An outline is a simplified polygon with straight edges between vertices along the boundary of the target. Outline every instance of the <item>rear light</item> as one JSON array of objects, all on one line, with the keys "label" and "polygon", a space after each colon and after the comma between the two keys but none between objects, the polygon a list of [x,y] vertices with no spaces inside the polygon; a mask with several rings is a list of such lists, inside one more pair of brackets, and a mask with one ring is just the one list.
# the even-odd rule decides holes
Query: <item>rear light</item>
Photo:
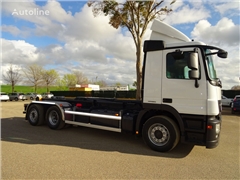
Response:
[{"label": "rear light", "polygon": [[82,106],[82,104],[81,103],[77,103],[76,106],[76,107],[81,108]]}]

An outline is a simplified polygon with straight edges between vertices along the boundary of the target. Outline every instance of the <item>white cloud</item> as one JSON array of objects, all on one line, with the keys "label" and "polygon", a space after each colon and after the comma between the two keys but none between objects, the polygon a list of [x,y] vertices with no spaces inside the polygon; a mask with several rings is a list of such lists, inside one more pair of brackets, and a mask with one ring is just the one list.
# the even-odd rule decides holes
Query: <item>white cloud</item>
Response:
[{"label": "white cloud", "polygon": [[13,35],[16,36],[20,34],[21,34],[21,30],[15,26],[11,25],[3,25],[2,24],[1,29],[3,32],[8,32]]},{"label": "white cloud", "polygon": [[33,45],[26,42],[22,40],[11,40],[1,39],[2,43],[2,50],[1,55],[3,64],[4,63],[12,63],[20,65],[22,64],[26,64],[30,63],[37,62],[38,58],[38,53],[36,53],[37,48]]},{"label": "white cloud", "polygon": [[218,4],[214,5],[215,9],[223,15],[227,13],[229,13],[238,12],[238,16],[239,15],[239,11],[240,5],[238,0],[236,1],[230,1],[218,2],[216,3]]},{"label": "white cloud", "polygon": [[173,5],[173,12],[171,13],[167,16],[166,17],[164,21],[169,24],[174,25],[179,24],[194,23],[202,19],[206,19],[206,18],[210,17],[210,12],[205,7],[200,4],[196,3],[192,4],[194,5],[192,8],[191,4],[185,4],[182,2],[177,3],[176,1],[176,6],[174,7]]},{"label": "white cloud", "polygon": [[206,20],[202,20],[197,23],[191,34],[193,38],[207,43],[210,44],[225,45],[238,46],[239,44],[239,36],[240,26],[233,23],[231,19],[226,18],[222,18],[215,26],[213,26]]},{"label": "white cloud", "polygon": [[46,5],[42,8],[45,10],[48,10],[49,11],[49,15],[48,19],[49,18],[53,21],[55,21],[59,23],[64,23],[68,21],[72,18],[72,16],[71,12],[67,12],[62,8],[60,3],[56,1],[48,1]]}]

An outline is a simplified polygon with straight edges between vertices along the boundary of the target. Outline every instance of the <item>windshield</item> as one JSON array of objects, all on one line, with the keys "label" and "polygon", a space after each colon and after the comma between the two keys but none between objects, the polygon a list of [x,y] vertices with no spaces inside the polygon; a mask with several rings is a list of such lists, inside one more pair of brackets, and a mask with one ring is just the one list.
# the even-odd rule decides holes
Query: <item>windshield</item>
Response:
[{"label": "windshield", "polygon": [[217,76],[215,68],[212,57],[210,49],[206,49],[205,52],[205,58],[208,71],[209,77],[214,80],[217,79],[218,79]]}]

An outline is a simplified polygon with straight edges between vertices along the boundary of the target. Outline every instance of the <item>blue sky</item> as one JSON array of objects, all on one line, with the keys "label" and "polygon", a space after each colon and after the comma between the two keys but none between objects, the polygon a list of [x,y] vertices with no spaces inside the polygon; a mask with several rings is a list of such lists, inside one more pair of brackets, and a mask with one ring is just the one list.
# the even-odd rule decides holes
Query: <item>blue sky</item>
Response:
[{"label": "blue sky", "polygon": [[[74,70],[81,70],[89,80],[93,79],[104,80],[110,85],[119,82],[122,84],[131,84],[136,80],[135,71],[135,47],[130,33],[124,30],[112,28],[108,23],[108,17],[103,16],[93,17],[91,8],[87,7],[85,1],[29,1],[21,2],[16,1],[3,1],[1,10],[2,16],[1,29],[2,53],[1,51],[2,62],[1,66],[2,72],[11,64],[21,69],[31,64],[38,64],[42,66],[46,69],[56,69],[61,76]],[[239,56],[239,17],[240,9],[238,0],[228,1],[186,0],[177,0],[171,7],[174,11],[169,15],[161,18],[167,23],[173,26],[184,33],[191,39],[198,40],[212,45],[219,46],[229,52],[229,56],[226,60],[216,62],[218,72],[218,76],[223,80],[223,89],[229,89],[235,85],[239,85],[239,65],[240,61]],[[18,15],[12,13],[15,12],[34,10],[49,12],[42,15]],[[151,32],[149,28],[145,35],[145,39],[148,39]],[[168,5],[172,1],[166,0],[164,4]]]}]

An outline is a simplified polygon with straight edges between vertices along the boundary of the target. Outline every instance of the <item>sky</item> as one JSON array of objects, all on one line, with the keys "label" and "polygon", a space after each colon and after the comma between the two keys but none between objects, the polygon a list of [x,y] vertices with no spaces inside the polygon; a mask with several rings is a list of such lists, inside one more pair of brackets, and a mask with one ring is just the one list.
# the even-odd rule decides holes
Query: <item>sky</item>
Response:
[{"label": "sky", "polygon": [[[3,75],[11,64],[21,72],[25,67],[36,63],[46,69],[55,69],[62,78],[64,74],[71,73],[75,70],[81,71],[91,82],[104,80],[109,85],[120,83],[123,85],[131,85],[136,79],[136,52],[134,43],[130,33],[122,28],[116,29],[109,25],[109,17],[102,15],[94,17],[91,9],[86,5],[86,1],[58,1],[54,0],[48,1],[1,0],[1,50],[0,54],[1,60],[1,71]],[[240,18],[240,0],[234,0],[217,1],[209,0],[177,0],[174,4],[170,5],[172,0],[165,0],[163,6],[167,6],[173,10],[169,15],[159,17],[166,23],[176,28],[195,41],[200,41],[210,45],[217,46],[227,51],[228,55],[228,59],[216,59],[215,62],[218,76],[221,80],[223,85],[223,89],[229,89],[236,85],[240,85],[240,48],[239,44],[240,40],[239,36],[240,32],[239,26]],[[147,41],[151,33],[151,22],[144,37]],[[0,83],[4,84],[1,78]]]}]

